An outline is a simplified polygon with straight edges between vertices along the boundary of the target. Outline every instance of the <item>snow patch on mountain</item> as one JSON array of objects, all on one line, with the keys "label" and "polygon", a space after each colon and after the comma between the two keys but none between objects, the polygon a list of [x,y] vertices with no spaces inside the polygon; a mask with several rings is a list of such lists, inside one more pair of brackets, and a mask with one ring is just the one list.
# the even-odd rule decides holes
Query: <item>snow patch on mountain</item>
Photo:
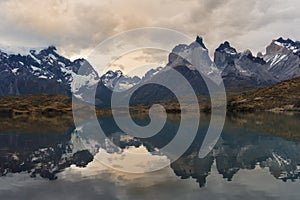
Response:
[{"label": "snow patch on mountain", "polygon": [[284,55],[276,54],[273,58],[270,64],[270,67],[267,69],[270,69],[278,63],[282,61],[283,59],[287,57],[287,55]]},{"label": "snow patch on mountain", "polygon": [[[64,67],[61,68],[61,69],[63,73],[64,73],[70,77],[67,81],[69,82],[71,89],[72,94],[78,99],[88,102],[91,100],[87,100],[91,97],[86,97],[84,90],[87,90],[87,92],[90,88],[98,86],[97,85],[99,80],[97,75],[92,73],[85,75],[77,74],[70,69],[68,69]],[[58,80],[59,83],[62,80]]]},{"label": "snow patch on mountain", "polygon": [[121,91],[127,90],[138,84],[141,80],[138,76],[130,77],[126,75],[123,74],[122,71],[118,70],[114,71],[109,70],[106,74],[103,75],[100,79],[105,86],[112,90]]},{"label": "snow patch on mountain", "polygon": [[11,70],[13,71],[12,72],[16,75],[19,69],[20,68],[15,68]]}]

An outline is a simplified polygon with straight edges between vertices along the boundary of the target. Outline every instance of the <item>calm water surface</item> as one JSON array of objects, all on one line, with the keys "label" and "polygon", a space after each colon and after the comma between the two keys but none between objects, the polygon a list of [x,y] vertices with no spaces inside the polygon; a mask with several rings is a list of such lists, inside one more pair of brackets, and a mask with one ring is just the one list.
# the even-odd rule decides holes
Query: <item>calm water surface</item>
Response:
[{"label": "calm water surface", "polygon": [[[76,128],[66,119],[21,119],[17,120],[5,119],[0,119],[0,199],[107,199],[250,199],[299,199],[300,193],[300,114],[293,114],[254,113],[256,114],[228,115],[221,137],[211,152],[203,159],[198,158],[198,152],[208,126],[209,116],[202,115],[198,133],[189,149],[177,160],[161,170],[149,173],[139,174],[124,173],[106,166],[97,159],[99,149],[103,149],[109,153],[112,147],[108,145],[105,138],[94,139],[84,131],[89,122],[82,123],[81,127]],[[120,165],[123,152],[134,151],[147,152],[146,161],[163,162],[168,160],[167,156],[159,155],[156,151],[174,138],[179,125],[180,117],[175,115],[169,117],[162,131],[155,136],[145,139],[131,137],[120,131],[111,117],[102,117],[97,120],[107,135],[120,149],[120,158],[113,161],[116,168]],[[139,116],[134,118],[139,125],[145,125],[150,122],[148,118]],[[140,159],[137,163],[147,165]]]}]

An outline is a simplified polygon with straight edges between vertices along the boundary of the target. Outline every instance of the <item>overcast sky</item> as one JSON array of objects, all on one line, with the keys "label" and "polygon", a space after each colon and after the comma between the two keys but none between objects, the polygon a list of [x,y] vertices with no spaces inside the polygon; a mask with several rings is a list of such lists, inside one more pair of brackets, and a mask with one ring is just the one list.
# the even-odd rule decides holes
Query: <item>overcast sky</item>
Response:
[{"label": "overcast sky", "polygon": [[155,26],[175,29],[192,37],[200,35],[204,38],[204,42],[212,53],[222,41],[227,40],[240,51],[250,49],[255,52],[264,50],[265,46],[270,43],[272,39],[282,36],[296,40],[300,40],[300,0],[294,0],[180,0],[158,0],[154,1],[144,0],[50,0],[41,1],[37,0],[0,0],[0,44],[23,46],[42,46],[55,45],[61,53],[71,58],[84,56],[100,42],[113,35],[130,29],[148,26]]}]

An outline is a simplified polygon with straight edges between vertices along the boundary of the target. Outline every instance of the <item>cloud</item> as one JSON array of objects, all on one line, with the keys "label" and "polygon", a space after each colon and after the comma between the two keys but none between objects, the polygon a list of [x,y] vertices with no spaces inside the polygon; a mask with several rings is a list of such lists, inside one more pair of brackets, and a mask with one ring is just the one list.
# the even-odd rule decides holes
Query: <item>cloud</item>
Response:
[{"label": "cloud", "polygon": [[[123,72],[128,75],[136,75],[141,77],[149,70],[153,68],[155,68],[159,66],[164,66],[167,64],[168,52],[162,50],[154,49],[145,49],[141,50],[137,50],[132,52],[128,52],[128,53],[122,56],[112,59],[114,61],[110,64],[109,69],[113,70],[117,70],[119,69]],[[106,70],[103,71],[107,71],[107,68]]]},{"label": "cloud", "polygon": [[296,0],[279,1],[255,0],[242,1],[238,0],[230,0],[226,1],[218,0],[159,0],[154,2],[145,0],[108,0],[104,1],[92,0],[86,1],[72,0],[50,0],[46,1],[30,0],[25,1],[9,0],[2,0],[0,4],[1,8],[0,19],[0,43],[15,45],[45,46],[51,44],[56,45],[62,53],[67,56],[82,55],[95,47],[98,43],[111,36],[120,32],[135,28],[147,26],[160,26],[177,30],[194,37],[198,34],[203,36],[206,44],[212,53],[221,42],[228,40],[240,50],[249,48],[255,51],[262,50],[275,37],[282,36],[300,40],[300,31],[298,27],[300,20],[299,8],[300,2]]},{"label": "cloud", "polygon": [[181,30],[193,34],[197,33],[203,36],[210,50],[213,51],[219,44],[225,40],[231,41],[237,48],[241,50],[249,48],[256,51],[261,49],[275,37],[281,35],[295,38],[300,34],[300,30],[296,30],[290,31],[290,27],[297,26],[300,16],[299,12],[296,11],[300,8],[300,3],[297,1],[278,1],[280,0],[270,1],[265,0],[259,1],[254,0],[244,1],[237,0],[219,1],[210,1],[202,0],[192,7],[186,16],[174,19],[184,26],[178,26]]},{"label": "cloud", "polygon": [[106,38],[120,31],[144,25],[143,18],[137,17],[132,14],[129,16],[122,14],[115,8],[110,8],[110,4],[104,4],[98,1],[91,1],[87,3],[82,3],[82,1],[58,1],[60,0],[44,1],[30,0],[23,2],[10,0],[10,1],[1,2],[0,5],[4,11],[0,15],[2,19],[1,26],[1,42],[23,43],[29,44],[33,41],[46,45],[53,44],[61,47],[63,51],[68,54],[77,53],[81,50],[87,48],[92,48]]}]

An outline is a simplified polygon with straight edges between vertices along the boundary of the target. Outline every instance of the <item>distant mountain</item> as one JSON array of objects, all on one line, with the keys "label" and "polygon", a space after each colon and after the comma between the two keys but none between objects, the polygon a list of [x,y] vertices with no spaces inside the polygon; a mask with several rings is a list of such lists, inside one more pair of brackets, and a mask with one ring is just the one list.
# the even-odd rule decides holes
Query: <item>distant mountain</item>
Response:
[{"label": "distant mountain", "polygon": [[[1,82],[0,87],[0,96],[4,96],[45,93],[48,94],[63,94],[69,96],[73,95],[80,100],[90,102],[89,97],[85,96],[84,91],[86,89],[97,86],[96,99],[96,105],[109,105],[112,90],[123,91],[128,89],[140,82],[150,78],[163,68],[152,69],[146,73],[144,77],[140,78],[136,76],[130,77],[123,74],[120,70],[114,71],[109,71],[100,77],[90,64],[84,59],[79,59],[72,61],[58,54],[54,46],[49,46],[48,48],[42,49],[12,48],[6,47],[0,50],[0,78]],[[83,74],[78,71],[82,65],[85,65],[86,70]]]},{"label": "distant mountain", "polygon": [[271,44],[266,48],[266,53],[267,54],[263,55],[263,59],[267,62],[267,70],[276,78],[280,81],[286,80],[300,76],[300,42],[295,42],[290,39],[285,40],[281,38],[280,38],[276,40],[273,40]]},{"label": "distant mountain", "polygon": [[[174,91],[170,91],[165,87],[152,83],[156,82],[176,86],[176,92],[186,96],[190,95],[187,91],[185,85],[174,78],[171,74],[171,70],[175,70],[181,74],[189,83],[197,95],[208,95],[207,81],[213,88],[217,88],[219,83],[215,81],[218,77],[222,76],[227,91],[242,91],[259,87],[271,86],[282,81],[291,79],[300,76],[300,42],[295,42],[290,39],[286,39],[281,38],[274,40],[266,49],[266,54],[259,53],[256,57],[248,50],[240,53],[226,41],[217,48],[214,53],[214,60],[212,61],[202,38],[198,35],[194,42],[190,44],[179,44],[173,48],[169,55],[168,64],[164,67],[149,70],[142,78],[135,76],[131,77],[124,75],[122,71],[109,71],[100,77],[90,64],[85,59],[79,59],[72,61],[58,54],[54,45],[44,49],[31,50],[26,54],[26,48],[20,48],[19,54],[13,53],[13,50],[6,47],[0,50],[0,81],[1,79],[0,92],[1,96],[13,95],[34,94],[39,93],[73,95],[77,98],[90,103],[92,97],[89,96],[83,92],[96,86],[96,105],[101,106],[110,106],[111,97],[113,88],[125,97],[132,91],[136,90],[131,99],[131,104],[159,101],[174,98]],[[78,72],[79,68],[83,65],[86,65],[86,70],[84,74]],[[194,67],[196,66],[201,69],[201,73]]]},{"label": "distant mountain", "polygon": [[[79,59],[72,61],[58,54],[54,46],[51,46],[38,52],[35,50],[30,50],[27,55],[15,54],[10,54],[0,51],[0,78],[1,82],[0,89],[0,95],[17,95],[41,93],[56,94],[64,94],[70,96],[72,93],[76,96],[80,98],[80,89],[83,87],[88,87],[97,83],[99,78],[97,72],[90,66],[87,67],[87,71],[85,75],[79,75],[78,71],[81,65],[85,63],[88,64],[84,59]],[[77,80],[77,84],[74,84],[73,80]]]},{"label": "distant mountain", "polygon": [[[111,103],[111,98],[113,91],[114,91],[122,96],[126,96],[128,94],[128,90],[132,90],[134,88],[139,87],[139,84],[144,83],[149,80],[163,69],[162,67],[157,67],[159,68],[152,69],[147,72],[142,78],[140,78],[136,76],[130,77],[126,75],[124,75],[122,71],[118,70],[114,71],[109,70],[108,72],[101,76],[97,87],[96,94],[96,100],[95,102],[97,106],[104,107],[110,107]],[[155,88],[152,88],[152,91],[155,91]],[[147,102],[150,98],[146,98]]]},{"label": "distant mountain", "polygon": [[111,90],[115,89],[115,90],[120,92],[123,91],[127,90],[140,83],[146,81],[163,69],[162,67],[159,67],[151,69],[150,70],[146,72],[144,76],[141,78],[137,76],[133,76],[131,77],[123,74],[123,72],[119,70],[114,71],[110,70],[100,77],[100,82],[102,82],[105,86]]},{"label": "distant mountain", "polygon": [[222,75],[225,86],[229,89],[235,88],[239,91],[244,88],[253,88],[259,86],[270,86],[281,81],[291,79],[300,76],[300,42],[294,42],[289,39],[285,40],[281,38],[274,40],[266,49],[266,54],[259,53],[257,56],[253,56],[250,50],[247,50],[242,53],[236,51],[236,49],[230,46],[229,42],[226,41],[217,48],[214,54],[214,61],[218,68],[222,70]]},{"label": "distant mountain", "polygon": [[160,72],[163,68],[164,67],[158,67],[156,68],[150,69],[150,70],[146,72],[144,76],[143,76],[141,81],[145,81],[149,79],[153,76]]},{"label": "distant mountain", "polygon": [[197,70],[194,68],[197,67],[201,69],[201,73],[206,76],[213,79],[220,75],[220,71],[216,66],[214,62],[210,59],[209,55],[208,50],[203,43],[203,39],[201,37],[197,36],[196,40],[190,44],[188,45],[184,44],[180,44],[173,48],[172,52],[169,55],[169,61],[167,65],[168,66],[175,68],[179,66],[184,66],[188,68],[189,70],[193,71]]},{"label": "distant mountain", "polygon": [[113,71],[110,70],[102,76],[100,78],[101,82],[107,87],[112,90],[115,89],[118,91],[123,91],[128,89],[139,83],[142,80],[138,76],[130,77],[126,75],[124,75],[122,71],[119,70]]},{"label": "distant mountain", "polygon": [[[193,89],[196,94],[208,95],[208,89],[205,81],[209,82],[213,87],[213,85],[218,86],[212,80],[219,75],[220,71],[211,60],[209,56],[208,51],[203,42],[202,38],[198,36],[195,41],[188,45],[184,44],[180,44],[173,48],[173,49],[169,55],[168,62],[167,66],[151,77],[143,81],[129,90],[136,90],[131,98],[131,104],[135,104],[148,102],[152,102],[175,98],[175,93],[185,96],[192,95],[188,91],[185,83],[179,82],[178,81],[171,72],[171,70],[175,70],[182,75],[187,82]],[[172,85],[177,87],[172,91],[165,87],[158,84],[152,84],[154,83],[160,83],[164,85]],[[201,74],[197,69],[196,71],[195,65],[201,67]],[[206,80],[204,81],[205,76]]]},{"label": "distant mountain", "polygon": [[[174,69],[184,76],[193,88],[197,95],[204,95],[208,94],[207,86],[203,78],[211,85],[218,87],[216,80],[218,76],[222,76],[225,87],[227,91],[239,92],[259,87],[271,86],[282,81],[291,79],[300,76],[300,52],[300,42],[294,42],[289,39],[285,40],[281,38],[275,40],[268,46],[264,55],[260,53],[255,57],[250,50],[239,52],[226,41],[215,50],[213,62],[210,58],[207,49],[201,37],[197,36],[195,41],[188,45],[184,44],[180,44],[175,47],[169,55],[169,61],[166,67],[158,73],[151,77],[148,82],[160,82],[166,84],[176,84],[176,90],[183,95],[191,95],[185,92],[185,85],[177,82],[170,74],[170,69]],[[175,98],[173,91],[169,91],[164,87],[154,84],[144,85],[147,81],[141,82],[143,86],[137,84],[131,89],[136,91],[131,99],[131,104],[165,100],[171,98]],[[195,65],[201,68],[201,74],[195,69]]]}]

